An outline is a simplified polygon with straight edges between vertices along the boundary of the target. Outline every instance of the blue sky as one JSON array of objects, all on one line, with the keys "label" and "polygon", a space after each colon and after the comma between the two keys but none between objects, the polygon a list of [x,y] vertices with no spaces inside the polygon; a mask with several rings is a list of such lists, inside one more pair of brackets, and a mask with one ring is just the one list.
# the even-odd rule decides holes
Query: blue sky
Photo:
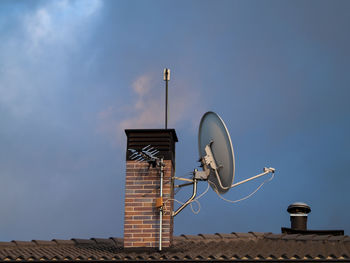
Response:
[{"label": "blue sky", "polygon": [[[277,168],[276,177],[250,199],[236,204],[230,204],[220,200],[212,190],[201,199],[201,212],[195,216],[188,208],[175,218],[175,234],[222,233],[255,231],[280,233],[280,227],[290,225],[287,206],[296,200],[308,203],[312,210],[309,219],[309,229],[344,229],[347,235],[350,230],[349,193],[350,129],[349,118],[350,18],[348,1],[128,1],[0,1],[0,8],[0,219],[0,234],[3,241],[78,237],[82,238],[122,236],[126,138],[124,128],[164,128],[164,85],[162,74],[164,67],[171,68],[171,80],[169,84],[170,127],[175,128],[178,136],[176,176],[184,176],[198,166],[197,131],[201,116],[208,110],[216,111],[225,121],[231,135],[236,157],[236,181],[245,179],[260,172],[265,165]],[[238,199],[250,193],[262,182],[264,178],[244,185],[225,194],[225,199]],[[190,189],[180,191],[176,198],[183,201],[191,194]],[[200,191],[207,189],[203,182]]]}]

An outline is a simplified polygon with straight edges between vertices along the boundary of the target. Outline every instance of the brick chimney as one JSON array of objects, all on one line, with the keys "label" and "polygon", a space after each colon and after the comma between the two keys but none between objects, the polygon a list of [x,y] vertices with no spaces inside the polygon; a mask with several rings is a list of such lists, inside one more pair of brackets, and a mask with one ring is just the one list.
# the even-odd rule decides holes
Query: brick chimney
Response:
[{"label": "brick chimney", "polygon": [[139,151],[146,146],[150,145],[159,151],[156,157],[163,157],[164,161],[163,188],[163,200],[162,237],[162,247],[170,247],[173,235],[173,218],[171,214],[173,210],[173,200],[174,196],[173,187],[173,178],[175,171],[175,144],[178,140],[174,129],[131,129],[125,130],[127,137],[126,170],[125,203],[124,232],[124,248],[147,247],[158,248],[160,244],[159,240],[160,232],[160,220],[159,207],[157,207],[156,202],[160,195],[160,168],[151,166],[146,162],[138,162],[130,159],[132,153],[127,149],[133,149]]}]

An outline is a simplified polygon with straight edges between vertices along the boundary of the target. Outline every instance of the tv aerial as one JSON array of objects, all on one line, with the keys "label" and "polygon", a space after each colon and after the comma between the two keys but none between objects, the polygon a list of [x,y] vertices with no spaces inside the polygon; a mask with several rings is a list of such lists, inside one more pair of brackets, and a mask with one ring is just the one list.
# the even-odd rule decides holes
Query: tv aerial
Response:
[{"label": "tv aerial", "polygon": [[199,161],[203,171],[194,170],[190,179],[187,178],[175,177],[176,180],[184,181],[187,182],[174,187],[181,187],[193,185],[193,191],[192,196],[175,211],[171,214],[175,216],[180,212],[188,205],[194,201],[197,194],[197,185],[199,181],[207,181],[216,193],[222,194],[237,186],[265,175],[276,172],[274,168],[264,168],[262,173],[252,177],[236,183],[234,183],[235,167],[235,162],[234,153],[230,136],[226,126],[224,122],[219,115],[211,111],[209,111],[202,116],[199,127],[198,140],[199,155],[200,157]]}]

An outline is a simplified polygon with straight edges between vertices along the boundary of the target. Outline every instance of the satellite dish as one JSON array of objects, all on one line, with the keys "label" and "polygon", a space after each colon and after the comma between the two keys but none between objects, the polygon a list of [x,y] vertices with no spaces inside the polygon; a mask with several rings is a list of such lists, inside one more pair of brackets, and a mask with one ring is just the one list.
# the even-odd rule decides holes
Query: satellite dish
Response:
[{"label": "satellite dish", "polygon": [[193,191],[192,196],[175,211],[171,214],[175,216],[180,212],[188,205],[195,200],[197,192],[197,185],[198,181],[207,181],[213,189],[219,195],[226,192],[232,188],[270,173],[274,173],[276,169],[265,167],[262,173],[233,184],[235,169],[235,164],[234,153],[230,136],[225,124],[223,120],[216,113],[209,111],[204,114],[200,122],[198,137],[198,143],[201,167],[203,168],[203,171],[194,170],[192,179],[178,177],[174,177],[174,179],[187,182],[174,187],[181,187],[193,185]]},{"label": "satellite dish", "polygon": [[213,112],[209,111],[203,115],[199,126],[198,141],[199,153],[201,160],[205,159],[207,155],[212,158],[210,165],[212,169],[202,161],[204,170],[209,169],[209,173],[208,180],[212,188],[219,193],[225,193],[230,189],[233,183],[235,170],[235,166],[234,153],[230,136],[226,126],[220,116]]}]

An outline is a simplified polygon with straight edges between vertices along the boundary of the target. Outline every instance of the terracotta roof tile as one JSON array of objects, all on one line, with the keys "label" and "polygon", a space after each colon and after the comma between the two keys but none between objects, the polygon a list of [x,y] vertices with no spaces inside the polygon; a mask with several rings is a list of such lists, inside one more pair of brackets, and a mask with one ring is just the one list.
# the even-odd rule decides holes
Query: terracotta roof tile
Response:
[{"label": "terracotta roof tile", "polygon": [[197,240],[201,240],[202,242],[203,238],[204,237],[197,235],[180,235],[183,237],[187,240],[195,241]]},{"label": "terracotta roof tile", "polygon": [[54,241],[38,240],[32,240],[33,243],[38,246],[54,246],[58,244]]},{"label": "terracotta roof tile", "polygon": [[214,239],[218,239],[221,238],[219,235],[215,234],[200,234],[198,235],[204,238],[202,239],[210,240]]},{"label": "terracotta roof tile", "polygon": [[93,240],[96,244],[101,245],[113,246],[115,243],[116,242],[112,239],[95,238],[94,238],[90,239]]},{"label": "terracotta roof tile", "polygon": [[121,238],[110,237],[109,239],[113,240],[115,244],[115,245],[119,247],[120,245],[120,247],[123,246],[123,239]]},{"label": "terracotta roof tile", "polygon": [[330,240],[330,236],[328,235],[312,235],[314,236],[312,240],[318,241],[325,240]]},{"label": "terracotta roof tile", "polygon": [[100,239],[102,238],[83,239],[40,241],[42,240],[24,241],[0,242],[0,261],[37,261],[41,260],[46,261],[64,260],[73,261],[82,261],[89,260],[100,261],[113,260],[117,261],[132,260],[140,261],[151,260],[165,260],[169,261],[192,260],[293,260],[346,260],[350,258],[350,238],[347,236],[311,235],[293,234],[279,234],[251,232],[247,233],[215,234],[183,235],[174,238],[174,242],[172,248],[166,248],[160,252],[155,249],[123,249],[123,239],[117,238]]},{"label": "terracotta roof tile", "polygon": [[268,239],[278,240],[282,238],[283,234],[277,234],[269,233],[263,236]]},{"label": "terracotta roof tile", "polygon": [[16,243],[10,242],[0,242],[0,247],[16,247]]},{"label": "terracotta roof tile", "polygon": [[267,235],[272,234],[271,232],[266,233],[262,232],[248,232],[250,233],[256,237],[258,238],[262,238]]},{"label": "terracotta roof tile", "polygon": [[237,238],[237,236],[231,233],[232,234],[222,233],[216,233],[214,234],[220,237],[220,238],[224,238],[228,239]]},{"label": "terracotta roof tile", "polygon": [[331,241],[339,241],[344,240],[345,236],[329,236],[328,240]]},{"label": "terracotta roof tile", "polygon": [[16,244],[18,246],[35,246],[35,243],[30,241],[19,241],[13,240],[12,242]]},{"label": "terracotta roof tile", "polygon": [[97,243],[92,239],[80,239],[72,238],[74,239],[70,239],[76,243],[74,244],[81,245],[94,245]]},{"label": "terracotta roof tile", "polygon": [[186,240],[186,238],[182,236],[174,236],[173,239],[173,243],[178,244],[176,243],[180,243]]},{"label": "terracotta roof tile", "polygon": [[244,239],[254,239],[257,237],[251,233],[246,233],[232,232],[231,234],[236,236],[237,238]]},{"label": "terracotta roof tile", "polygon": [[313,240],[314,236],[315,235],[298,235],[296,238],[296,240],[302,241],[306,241]]},{"label": "terracotta roof tile", "polygon": [[56,239],[51,240],[53,241],[60,245],[74,245],[74,241],[70,240],[64,240]]}]

